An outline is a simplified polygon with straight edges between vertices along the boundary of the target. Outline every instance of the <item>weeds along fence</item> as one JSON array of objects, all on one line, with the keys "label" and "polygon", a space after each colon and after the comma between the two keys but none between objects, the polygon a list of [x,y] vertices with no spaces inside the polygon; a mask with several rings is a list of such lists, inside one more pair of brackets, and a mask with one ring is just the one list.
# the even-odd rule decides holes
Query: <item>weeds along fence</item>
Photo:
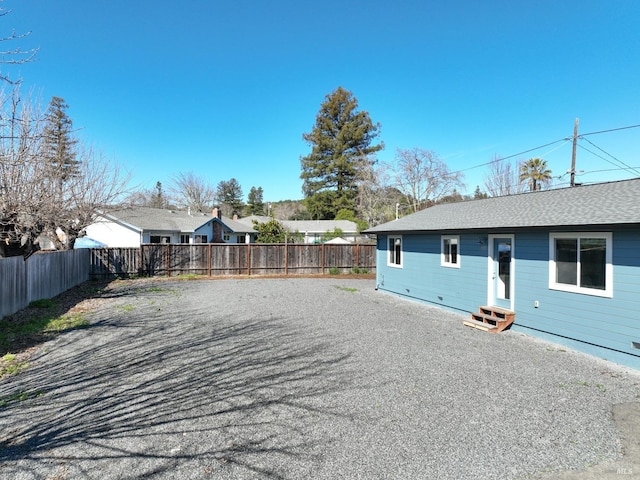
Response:
[{"label": "weeds along fence", "polygon": [[22,256],[5,258],[0,258],[0,317],[14,313],[27,306],[33,301],[57,296],[67,290],[89,280],[90,264],[90,251],[82,249],[66,251],[41,253],[30,256],[26,261]]},{"label": "weeds along fence", "polygon": [[213,276],[224,275],[275,275],[349,273],[371,273],[375,271],[375,245],[369,244],[161,244],[146,244],[138,248],[113,248],[91,249],[91,263],[90,274],[92,278],[123,277],[135,275],[149,276],[164,275],[168,276],[193,274]]}]

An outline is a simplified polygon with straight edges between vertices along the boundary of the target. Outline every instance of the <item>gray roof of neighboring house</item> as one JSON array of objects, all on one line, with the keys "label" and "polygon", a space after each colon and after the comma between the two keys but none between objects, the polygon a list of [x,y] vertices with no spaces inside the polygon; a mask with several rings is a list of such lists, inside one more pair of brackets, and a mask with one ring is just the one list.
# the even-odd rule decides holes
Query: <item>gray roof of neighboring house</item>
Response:
[{"label": "gray roof of neighboring house", "polygon": [[357,224],[354,222],[346,220],[287,220],[281,222],[285,227],[294,232],[320,233],[333,232],[336,228],[340,229],[344,233],[353,233],[357,232]]},{"label": "gray roof of neighboring house", "polygon": [[[346,220],[278,220],[283,226],[292,232],[323,233],[332,232],[337,228],[341,229],[344,233],[353,233],[357,232],[357,223]],[[273,218],[266,216],[260,216],[252,215],[240,219],[237,221],[252,225],[253,219],[261,223],[266,223]]]},{"label": "gray roof of neighboring house", "polygon": [[[200,212],[192,213],[185,211],[162,209],[146,207],[130,207],[117,211],[109,212],[107,216],[141,230],[147,231],[151,230],[158,231],[187,232],[193,232],[200,227],[215,218],[210,214]],[[232,231],[238,233],[255,233],[254,229],[246,225],[223,216],[220,221]]]},{"label": "gray roof of neighboring house", "polygon": [[454,203],[440,204],[390,222],[370,228],[364,233],[385,233],[419,231],[452,231],[472,229],[479,230],[517,228],[600,226],[619,224],[640,224],[640,179],[628,180],[572,187]]}]

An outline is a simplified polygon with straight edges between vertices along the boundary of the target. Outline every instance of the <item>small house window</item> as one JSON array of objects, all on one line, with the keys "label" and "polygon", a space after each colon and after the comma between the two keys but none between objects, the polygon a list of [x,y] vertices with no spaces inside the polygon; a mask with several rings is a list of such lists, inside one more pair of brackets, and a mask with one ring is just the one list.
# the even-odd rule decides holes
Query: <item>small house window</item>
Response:
[{"label": "small house window", "polygon": [[388,265],[396,267],[402,267],[402,237],[398,236],[390,236],[388,239]]},{"label": "small house window", "polygon": [[612,297],[612,262],[611,233],[572,233],[568,234],[550,234],[550,254],[549,287],[553,289],[600,296]]},{"label": "small house window", "polygon": [[150,243],[163,244],[169,244],[170,242],[170,236],[151,235],[150,238]]},{"label": "small house window", "polygon": [[190,235],[186,234],[180,234],[180,243],[184,243],[186,244],[190,243]]},{"label": "small house window", "polygon": [[207,243],[208,239],[207,235],[195,235],[195,243]]},{"label": "small house window", "polygon": [[459,247],[459,236],[443,236],[441,242],[441,266],[460,268]]}]

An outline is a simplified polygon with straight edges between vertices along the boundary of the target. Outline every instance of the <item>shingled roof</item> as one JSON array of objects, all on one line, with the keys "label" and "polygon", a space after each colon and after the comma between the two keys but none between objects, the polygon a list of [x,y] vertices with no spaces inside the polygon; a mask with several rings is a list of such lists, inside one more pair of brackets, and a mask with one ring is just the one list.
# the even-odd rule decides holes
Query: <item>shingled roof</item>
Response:
[{"label": "shingled roof", "polygon": [[[292,232],[324,233],[328,232],[332,232],[337,228],[341,229],[346,234],[351,234],[357,232],[357,223],[347,220],[277,220],[286,228]],[[260,216],[252,215],[238,220],[238,222],[244,223],[251,226],[254,219],[259,223],[265,223],[273,219],[267,216]]]},{"label": "shingled roof", "polygon": [[521,194],[437,205],[399,219],[370,228],[365,233],[385,233],[503,229],[568,227],[599,226],[630,224],[640,224],[640,179],[636,179],[527,193]]},{"label": "shingled roof", "polygon": [[[211,213],[204,213],[200,212],[192,213],[185,211],[162,209],[146,207],[132,207],[113,212],[107,216],[127,224],[139,230],[148,230],[173,232],[177,231],[182,232],[193,232],[200,227],[214,218]],[[223,216],[220,220],[225,225],[233,231],[240,233],[246,233],[250,232],[255,233],[255,230],[251,227]]]}]

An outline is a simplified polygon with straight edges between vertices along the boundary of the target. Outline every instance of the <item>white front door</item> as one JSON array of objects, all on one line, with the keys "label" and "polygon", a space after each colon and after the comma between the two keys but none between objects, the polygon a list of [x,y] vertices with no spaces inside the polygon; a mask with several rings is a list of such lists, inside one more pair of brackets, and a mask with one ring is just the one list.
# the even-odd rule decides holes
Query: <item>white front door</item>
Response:
[{"label": "white front door", "polygon": [[488,301],[491,306],[497,306],[513,310],[514,270],[514,241],[513,236],[507,235],[505,236],[489,235],[489,256],[488,260],[489,274],[489,288]]}]

